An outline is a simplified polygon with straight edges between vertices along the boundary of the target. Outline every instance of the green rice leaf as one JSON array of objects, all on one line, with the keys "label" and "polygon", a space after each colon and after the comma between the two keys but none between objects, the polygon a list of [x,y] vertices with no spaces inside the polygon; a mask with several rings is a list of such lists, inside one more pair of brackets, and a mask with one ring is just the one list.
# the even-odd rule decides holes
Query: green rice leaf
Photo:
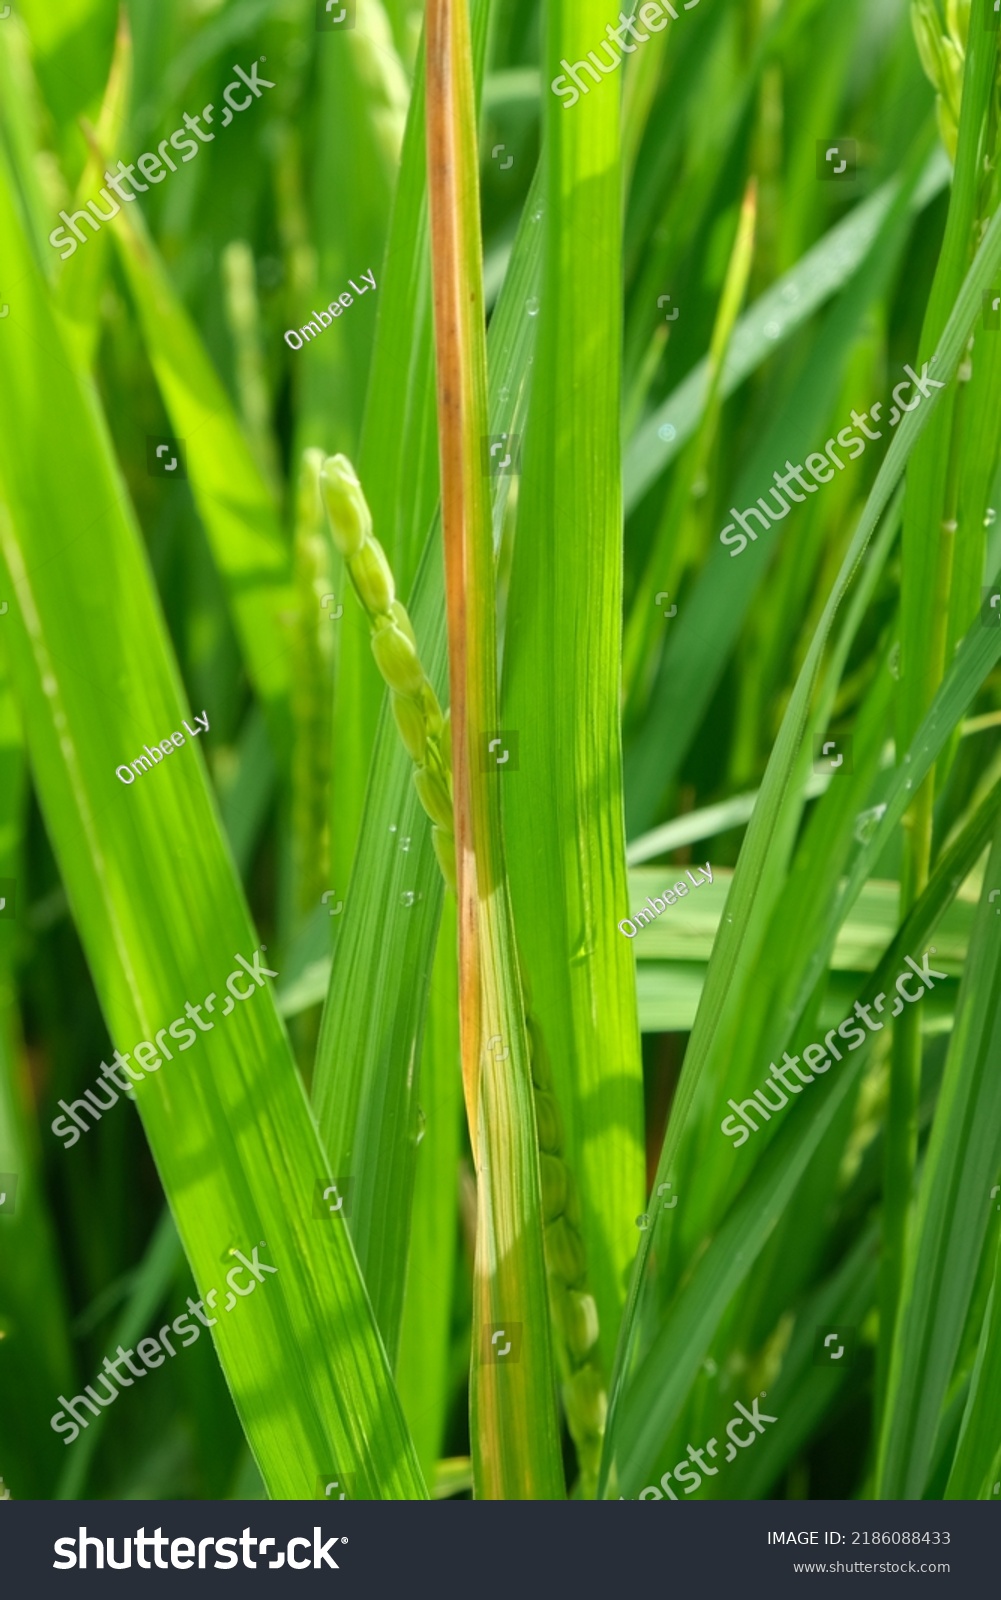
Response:
[{"label": "green rice leaf", "polygon": [[[618,97],[610,88],[567,111],[552,93],[546,95],[547,160],[544,267],[540,296],[523,307],[525,320],[538,315],[539,337],[506,618],[502,725],[519,736],[519,769],[501,777],[512,893],[530,1012],[552,1065],[557,1101],[566,1130],[566,1163],[580,1193],[588,1288],[597,1301],[601,1362],[610,1367],[643,1186],[642,1081],[632,960],[615,923],[626,899],[622,805],[620,710],[622,524],[619,448],[619,373],[606,357],[619,347],[620,169]],[[563,58],[576,60],[601,33],[608,9],[600,0],[552,7],[547,44],[547,83]],[[582,232],[590,240],[587,252],[577,246]]]},{"label": "green rice leaf", "polygon": [[[999,1324],[999,1259],[1001,1255],[999,1250],[995,1259],[993,1280],[952,1469],[942,1498],[951,1499],[995,1498],[999,1492],[997,1479],[1001,1466],[1001,1447],[997,1441],[996,1419],[1001,1398],[1001,1328]],[[996,1215],[992,1231],[996,1233]]]},{"label": "green rice leaf", "polygon": [[[912,1233],[906,1255],[877,1472],[878,1493],[887,1498],[921,1498],[929,1475],[939,1419],[950,1386],[983,1252],[993,1231],[989,1193],[1001,1166],[1001,1079],[994,1066],[1001,1043],[1001,959],[996,932],[996,909],[985,896],[980,902],[960,990],[955,1025],[922,1172]],[[984,883],[997,883],[1001,865],[1001,829],[998,825]]]},{"label": "green rice leaf", "polygon": [[[238,953],[249,961],[257,942],[210,796],[201,752],[187,740],[125,784],[115,769],[190,718],[132,516],[93,391],[61,333],[43,281],[32,265],[11,204],[7,168],[0,162],[0,229],[21,275],[22,317],[0,347],[0,547],[11,605],[5,632],[40,802],[110,1033],[128,1052],[149,1035],[148,1058],[160,1065],[136,1085],[136,1101],[189,1262],[203,1298],[224,1283],[223,1252],[260,1250],[273,1271],[250,1304],[222,1305],[211,1335],[268,1491],[276,1497],[311,1497],[331,1466],[356,1473],[363,1495],[418,1498],[426,1493],[347,1232],[313,1213],[317,1193],[331,1178],[279,1018],[268,993],[252,983],[247,1003],[193,1033],[197,1050],[182,1060],[184,1006],[201,995],[215,1003]],[[54,429],[61,441],[63,472],[47,471],[47,443]],[[262,1181],[262,1174],[282,1173],[280,1187]],[[178,871],[176,851],[184,846],[187,870]],[[181,1035],[167,1033],[176,1013]],[[289,1348],[303,1357],[290,1367]]]},{"label": "green rice leaf", "polygon": [[[0,925],[0,998],[2,1021],[0,1044],[0,1186],[0,1249],[4,1268],[0,1274],[0,1333],[3,1355],[0,1365],[0,1448],[6,1491],[15,1498],[43,1498],[61,1459],[60,1445],[48,1426],[53,1396],[72,1380],[73,1358],[67,1334],[66,1296],[42,1173],[42,1153],[34,1124],[13,985],[16,923],[6,918]],[[24,897],[23,824],[26,782],[23,738],[6,668],[0,682],[0,876],[7,881],[3,899],[10,899],[10,881]]]},{"label": "green rice leaf", "polygon": [[290,628],[295,605],[290,556],[267,483],[248,446],[228,396],[142,222],[129,208],[125,208],[109,225],[141,321],[144,338],[170,421],[183,445],[189,480],[226,592],[249,675],[262,704],[277,754],[282,755],[289,743]]},{"label": "green rice leaf", "polygon": [[431,988],[421,1062],[420,1103],[411,1236],[396,1376],[398,1389],[427,1482],[435,1476],[435,1495],[439,1491],[435,1469],[444,1443],[453,1379],[451,1328],[455,1284],[459,1194],[458,1169],[462,1123],[461,1067],[458,1031],[455,906],[451,895],[445,897]]}]

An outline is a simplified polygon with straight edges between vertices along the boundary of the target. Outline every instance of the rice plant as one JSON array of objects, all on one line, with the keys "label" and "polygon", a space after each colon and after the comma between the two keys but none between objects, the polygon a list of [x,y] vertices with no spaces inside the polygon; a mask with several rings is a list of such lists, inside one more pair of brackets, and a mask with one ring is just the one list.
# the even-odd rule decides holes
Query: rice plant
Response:
[{"label": "rice plant", "polygon": [[1,1492],[20,1498],[940,1499],[997,1497],[1001,1392],[1001,676],[1001,210],[1001,65],[992,0],[654,0],[627,16],[603,0],[80,0],[71,8],[18,0],[0,27],[0,922],[0,1380]]}]

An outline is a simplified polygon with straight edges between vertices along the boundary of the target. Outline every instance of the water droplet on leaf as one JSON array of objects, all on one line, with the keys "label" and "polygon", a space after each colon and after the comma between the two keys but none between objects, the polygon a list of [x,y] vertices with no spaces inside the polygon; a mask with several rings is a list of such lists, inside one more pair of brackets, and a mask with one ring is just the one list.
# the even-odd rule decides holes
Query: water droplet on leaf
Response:
[{"label": "water droplet on leaf", "polygon": [[856,819],[853,835],[856,841],[864,845],[871,841],[887,808],[885,804],[880,804],[860,813]]}]

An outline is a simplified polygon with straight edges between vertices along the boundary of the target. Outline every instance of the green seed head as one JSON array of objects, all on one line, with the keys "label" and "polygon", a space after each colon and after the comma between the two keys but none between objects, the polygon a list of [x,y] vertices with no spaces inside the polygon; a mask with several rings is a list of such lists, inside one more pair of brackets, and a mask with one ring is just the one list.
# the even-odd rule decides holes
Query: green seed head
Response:
[{"label": "green seed head", "polygon": [[559,1282],[570,1288],[578,1284],[585,1278],[586,1264],[582,1241],[564,1216],[559,1216],[545,1227],[544,1237],[546,1261],[552,1276]]},{"label": "green seed head", "polygon": [[570,1290],[565,1292],[560,1304],[561,1319],[570,1355],[575,1363],[581,1363],[598,1339],[599,1325],[596,1302],[590,1293]]},{"label": "green seed head", "polygon": [[540,1153],[540,1168],[543,1214],[545,1223],[553,1221],[565,1211],[567,1188],[567,1169],[561,1160],[550,1154]]},{"label": "green seed head", "polygon": [[944,84],[941,92],[951,115],[958,124],[961,105],[964,70],[964,58],[961,51],[950,37],[946,36],[941,39],[942,60],[944,69]]},{"label": "green seed head", "polygon": [[911,11],[912,28],[923,69],[930,82],[941,92],[943,74],[940,62],[942,34],[940,20],[933,0],[912,0]]},{"label": "green seed head", "polygon": [[392,709],[401,738],[411,758],[419,765],[424,762],[427,748],[427,734],[424,716],[415,701],[393,693],[391,697]]},{"label": "green seed head", "polygon": [[946,0],[946,26],[948,31],[944,32],[940,10],[935,0],[912,0],[911,20],[921,62],[926,75],[937,90],[936,112],[940,133],[951,159],[955,163],[964,71],[965,49],[969,25],[970,0]]},{"label": "green seed head", "polygon": [[450,764],[446,763],[442,756],[441,743],[444,724],[441,708],[430,682],[426,680],[422,694],[422,705],[429,738],[435,742],[437,757],[443,771],[450,773]]},{"label": "green seed head", "polygon": [[[530,1049],[532,1078],[536,1089],[551,1091],[553,1087],[553,1079],[545,1044],[535,1018],[529,1013],[526,1018]],[[527,999],[526,1007],[530,1006]]]},{"label": "green seed head", "polygon": [[455,841],[450,829],[447,831],[436,826],[432,830],[432,842],[439,865],[447,887],[456,892],[457,882],[455,856]]},{"label": "green seed head", "polygon": [[412,700],[419,696],[424,680],[423,670],[415,649],[408,638],[393,624],[380,620],[372,634],[371,643],[376,662],[383,677],[388,685],[396,694]]},{"label": "green seed head", "polygon": [[417,639],[410,619],[407,610],[399,600],[393,599],[388,609],[396,624],[409,639],[417,649]]},{"label": "green seed head", "polygon": [[575,1373],[563,1387],[563,1398],[572,1431],[578,1430],[583,1433],[600,1435],[604,1430],[607,1410],[607,1400],[600,1374],[591,1366],[585,1366]]},{"label": "green seed head", "polygon": [[959,50],[965,53],[968,39],[971,5],[971,0],[946,0],[946,22],[948,31]]},{"label": "green seed head", "polygon": [[393,575],[381,546],[375,538],[369,538],[361,549],[349,561],[349,571],[360,598],[370,617],[390,617],[395,592]]},{"label": "green seed head", "polygon": [[364,494],[351,462],[343,455],[339,454],[325,459],[320,475],[321,494],[329,518],[333,540],[341,555],[349,559],[357,554],[371,535],[372,519]]},{"label": "green seed head", "polygon": [[561,1120],[558,1105],[554,1097],[538,1089],[535,1094],[535,1106],[539,1145],[541,1150],[558,1154],[562,1149],[563,1141]]},{"label": "green seed head", "polygon": [[432,735],[429,726],[429,735],[427,756],[424,765],[446,791],[451,793],[452,783],[451,773],[446,767],[443,761],[439,739]]},{"label": "green seed head", "polygon": [[453,815],[451,799],[443,782],[429,768],[419,768],[413,774],[413,780],[423,808],[434,823],[451,835],[453,830]]}]

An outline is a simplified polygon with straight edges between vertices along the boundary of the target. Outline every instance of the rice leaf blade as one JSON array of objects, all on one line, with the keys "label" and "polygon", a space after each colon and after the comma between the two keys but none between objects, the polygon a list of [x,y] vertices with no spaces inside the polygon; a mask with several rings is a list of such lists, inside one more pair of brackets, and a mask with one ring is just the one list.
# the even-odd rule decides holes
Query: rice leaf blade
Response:
[{"label": "rice leaf blade", "polygon": [[[167,1020],[189,1002],[215,982],[220,993],[237,952],[249,960],[257,941],[219,824],[199,749],[179,748],[121,781],[115,766],[190,718],[145,559],[91,385],[78,368],[11,208],[6,168],[0,160],[0,223],[9,251],[20,255],[22,321],[0,351],[0,545],[12,604],[6,638],[36,786],[110,1033],[126,1049],[147,1036],[161,1075],[137,1083],[136,1100],[189,1261],[203,1297],[223,1283],[230,1250],[260,1248],[276,1275],[260,1282],[254,1303],[217,1317],[212,1337],[269,1492],[276,1497],[312,1497],[318,1476],[339,1461],[373,1497],[423,1497],[423,1483],[348,1235],[313,1218],[314,1192],[330,1177],[281,1023],[261,976],[237,1011],[217,1011],[194,1056],[179,1060],[168,1044]],[[60,429],[69,470],[57,475],[45,470],[46,442],[54,425]],[[303,1351],[303,1363],[290,1368],[281,1355],[289,1347]],[[284,1174],[281,1189],[260,1179],[275,1170]]]}]

